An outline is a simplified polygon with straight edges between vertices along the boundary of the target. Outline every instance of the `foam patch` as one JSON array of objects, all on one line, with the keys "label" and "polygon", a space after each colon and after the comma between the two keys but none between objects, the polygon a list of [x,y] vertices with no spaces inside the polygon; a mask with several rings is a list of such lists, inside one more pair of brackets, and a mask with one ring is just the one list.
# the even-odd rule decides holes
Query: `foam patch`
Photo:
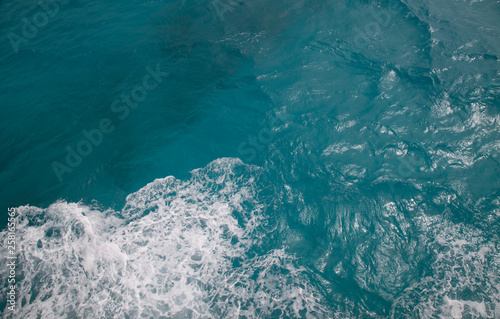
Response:
[{"label": "foam patch", "polygon": [[[286,317],[329,318],[319,293],[308,280],[305,269],[297,265],[294,258],[280,248],[258,253],[259,239],[266,234],[262,222],[263,204],[258,202],[256,179],[261,172],[258,168],[242,164],[239,160],[226,158],[214,161],[205,168],[193,171],[191,180],[181,181],[171,177],[156,180],[128,197],[122,212],[102,211],[77,203],[58,202],[45,209],[28,206],[19,207],[18,258],[22,269],[18,269],[18,299],[22,304],[15,315],[24,318],[44,317],[93,318],[154,318]],[[0,298],[5,298],[7,289],[4,285]],[[5,243],[6,233],[1,232],[1,241]],[[1,246],[2,255],[8,247]]]}]

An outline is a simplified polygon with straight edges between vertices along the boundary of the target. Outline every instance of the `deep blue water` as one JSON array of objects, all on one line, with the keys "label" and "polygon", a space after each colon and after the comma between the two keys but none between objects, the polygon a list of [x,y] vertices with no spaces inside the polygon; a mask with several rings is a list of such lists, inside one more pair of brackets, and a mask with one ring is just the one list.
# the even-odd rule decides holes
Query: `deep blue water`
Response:
[{"label": "deep blue water", "polygon": [[7,208],[18,207],[16,239],[16,311],[7,309],[9,267],[1,266],[0,312],[10,318],[500,318],[500,4],[492,0],[316,1],[209,0],[205,1],[123,1],[107,2],[71,0],[14,1],[0,1],[0,147],[0,251],[3,265],[8,262]]}]

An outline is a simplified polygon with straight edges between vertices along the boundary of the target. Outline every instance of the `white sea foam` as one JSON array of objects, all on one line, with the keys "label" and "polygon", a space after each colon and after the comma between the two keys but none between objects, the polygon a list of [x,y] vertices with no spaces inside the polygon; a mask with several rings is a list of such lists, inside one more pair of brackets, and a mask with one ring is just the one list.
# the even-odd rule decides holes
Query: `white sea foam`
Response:
[{"label": "white sea foam", "polygon": [[498,318],[497,314],[500,297],[500,274],[498,267],[500,261],[498,251],[498,239],[488,240],[482,232],[470,226],[453,223],[444,219],[440,216],[427,216],[423,214],[418,217],[420,228],[425,232],[426,244],[435,256],[431,266],[432,272],[422,278],[406,289],[404,294],[397,299],[393,307],[393,317],[398,319],[401,313],[412,314],[417,318]]},{"label": "white sea foam", "polygon": [[[170,177],[156,180],[128,197],[122,212],[102,211],[81,204],[58,202],[45,209],[28,206],[19,207],[19,243],[20,281],[18,285],[19,299],[22,303],[16,315],[20,318],[52,318],[57,317],[80,318],[161,318],[284,317],[331,317],[322,305],[321,297],[307,278],[305,269],[297,265],[296,261],[282,249],[272,249],[257,253],[261,237],[265,235],[263,224],[263,205],[256,200],[258,196],[256,179],[260,172],[258,168],[242,164],[239,160],[226,158],[214,161],[205,168],[193,171],[191,179],[183,181]],[[5,253],[6,232],[2,232],[0,250]],[[6,278],[5,268],[0,269],[2,278]],[[6,292],[3,286],[0,298],[5,298]]]},{"label": "white sea foam", "polygon": [[[170,177],[156,180],[129,196],[122,211],[102,210],[76,203],[57,202],[46,209],[27,206],[19,208],[19,268],[18,300],[22,302],[15,318],[143,318],[220,318],[225,317],[248,318],[339,318],[356,317],[356,301],[341,296],[326,282],[322,284],[336,303],[328,305],[306,269],[284,249],[266,248],[260,243],[266,234],[265,200],[259,199],[261,170],[235,159],[219,159],[204,168],[193,171],[191,179],[183,181]],[[397,318],[411,314],[419,318],[495,318],[499,312],[500,288],[498,243],[496,239],[489,241],[484,234],[470,226],[455,224],[438,215],[426,215],[418,206],[415,199],[402,204],[416,215],[407,223],[395,202],[384,204],[383,217],[389,220],[398,220],[398,230],[405,239],[412,233],[419,239],[408,243],[406,252],[421,254],[421,249],[428,249],[432,256],[431,271],[413,278],[409,286],[401,293],[390,287],[399,287],[418,264],[404,262],[397,249],[398,236],[392,236],[392,230],[381,224],[377,231],[383,240],[378,250],[369,255],[360,250],[361,258],[375,258],[377,271],[373,278],[363,272],[361,259],[356,282],[369,292],[375,282],[381,288],[378,293],[389,300],[394,296],[392,315]],[[334,229],[345,234],[367,233],[366,222],[359,216],[351,224],[335,225]],[[304,224],[311,224],[313,213],[309,210],[299,216]],[[450,197],[443,193],[433,202],[438,205],[450,202]],[[6,233],[2,231],[0,253],[5,256]],[[289,234],[288,242],[301,241],[300,234]],[[324,272],[326,259],[319,259],[317,269]],[[333,271],[342,276],[340,263]],[[2,278],[6,278],[6,268],[0,268]],[[5,298],[7,288],[3,287],[0,298]],[[329,309],[348,313],[331,313]]]}]

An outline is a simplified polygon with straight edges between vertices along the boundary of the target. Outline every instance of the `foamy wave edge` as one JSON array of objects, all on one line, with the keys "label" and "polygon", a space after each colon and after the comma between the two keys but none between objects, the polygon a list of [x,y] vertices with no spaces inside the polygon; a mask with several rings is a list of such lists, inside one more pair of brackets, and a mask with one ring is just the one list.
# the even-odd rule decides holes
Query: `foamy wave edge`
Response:
[{"label": "foamy wave edge", "polygon": [[[126,318],[152,317],[165,318],[276,317],[331,317],[324,305],[321,295],[309,281],[305,269],[297,265],[294,258],[283,249],[274,249],[257,254],[261,238],[267,234],[263,214],[264,205],[259,202],[256,180],[262,171],[257,167],[246,165],[237,159],[224,158],[215,160],[204,168],[192,171],[192,178],[183,181],[170,177],[158,179],[128,197],[122,211],[101,210],[78,203],[56,202],[46,209],[29,206],[18,207],[18,263],[17,276],[18,308],[15,313],[3,313],[12,317]],[[4,230],[0,235],[2,244],[0,253],[7,254],[6,239],[7,234]],[[3,285],[0,302],[4,305],[7,287]],[[7,269],[1,269],[1,278],[7,278]]]}]

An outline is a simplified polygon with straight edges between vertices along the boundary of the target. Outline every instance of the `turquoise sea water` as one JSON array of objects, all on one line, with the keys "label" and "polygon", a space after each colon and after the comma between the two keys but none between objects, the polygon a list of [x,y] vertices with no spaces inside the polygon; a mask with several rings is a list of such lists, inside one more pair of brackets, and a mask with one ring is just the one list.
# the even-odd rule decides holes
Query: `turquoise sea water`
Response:
[{"label": "turquoise sea water", "polygon": [[[0,1],[0,148],[0,240],[1,314],[8,318],[500,318],[500,114],[500,4],[486,0],[230,1],[123,1],[107,2],[71,0],[15,1]],[[16,311],[8,310],[8,210],[17,206],[16,255]]]}]

